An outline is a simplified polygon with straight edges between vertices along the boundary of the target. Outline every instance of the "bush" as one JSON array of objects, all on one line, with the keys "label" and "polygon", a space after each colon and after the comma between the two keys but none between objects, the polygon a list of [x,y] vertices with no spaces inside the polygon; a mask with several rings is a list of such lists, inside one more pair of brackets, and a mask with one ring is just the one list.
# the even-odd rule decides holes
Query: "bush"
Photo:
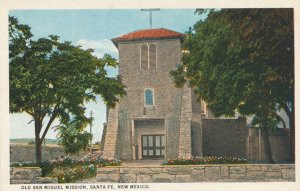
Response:
[{"label": "bush", "polygon": [[51,174],[54,168],[54,167],[53,163],[47,160],[48,161],[42,161],[40,165],[40,167],[42,171],[42,175],[43,177],[48,176]]},{"label": "bush", "polygon": [[247,159],[243,158],[233,157],[225,157],[209,156],[205,156],[203,157],[192,157],[188,159],[177,158],[171,159],[170,159],[162,164],[165,165],[191,165],[208,164],[242,164],[247,163]]},{"label": "bush", "polygon": [[58,140],[60,144],[64,146],[67,153],[77,153],[81,150],[85,150],[89,145],[91,140],[92,140],[92,134],[91,134],[84,130],[85,128],[88,124],[88,122],[84,120],[80,120],[76,118],[66,123],[68,124],[61,125],[57,127],[58,131]]}]

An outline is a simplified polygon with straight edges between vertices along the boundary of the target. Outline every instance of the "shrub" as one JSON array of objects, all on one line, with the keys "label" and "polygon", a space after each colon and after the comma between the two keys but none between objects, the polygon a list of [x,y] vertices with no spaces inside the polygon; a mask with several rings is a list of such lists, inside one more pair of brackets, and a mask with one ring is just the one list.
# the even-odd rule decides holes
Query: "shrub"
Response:
[{"label": "shrub", "polygon": [[92,177],[96,176],[97,172],[97,166],[92,164],[91,165],[79,166],[77,166],[73,168],[64,168],[64,172],[59,174],[60,175],[56,175],[57,178],[59,183],[67,183],[74,182],[77,180]]},{"label": "shrub", "polygon": [[243,158],[233,157],[225,157],[209,156],[205,156],[203,157],[192,157],[188,159],[177,158],[171,159],[170,159],[162,164],[165,165],[191,165],[208,164],[240,164],[247,163],[247,159]]},{"label": "shrub", "polygon": [[37,163],[32,161],[27,161],[25,162],[14,162],[9,165],[12,167],[38,167]]},{"label": "shrub", "polygon": [[99,166],[104,166],[102,167],[107,166],[120,166],[121,164],[121,160],[117,159],[105,159],[99,158],[101,159],[97,159],[95,162],[95,164]]},{"label": "shrub", "polygon": [[54,167],[53,163],[47,160],[46,161],[42,161],[40,165],[42,171],[42,175],[43,177],[48,176],[51,174],[54,168]]}]

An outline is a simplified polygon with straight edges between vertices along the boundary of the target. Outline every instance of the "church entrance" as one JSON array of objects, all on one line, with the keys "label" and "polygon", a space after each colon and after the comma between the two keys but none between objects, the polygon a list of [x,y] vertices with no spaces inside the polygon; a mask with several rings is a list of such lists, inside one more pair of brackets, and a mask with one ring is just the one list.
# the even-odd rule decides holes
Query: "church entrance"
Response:
[{"label": "church entrance", "polygon": [[161,134],[159,135],[142,135],[142,155],[142,159],[161,159],[165,157],[165,135]]}]

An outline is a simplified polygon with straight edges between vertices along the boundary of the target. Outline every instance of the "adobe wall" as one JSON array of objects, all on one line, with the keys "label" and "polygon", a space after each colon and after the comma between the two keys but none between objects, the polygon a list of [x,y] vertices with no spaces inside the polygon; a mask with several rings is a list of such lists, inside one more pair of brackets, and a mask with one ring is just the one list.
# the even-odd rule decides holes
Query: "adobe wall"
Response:
[{"label": "adobe wall", "polygon": [[[288,133],[283,130],[285,129],[274,129],[269,131],[269,139],[271,147],[272,155],[274,161],[287,162],[291,161],[290,158],[290,145]],[[247,156],[248,160],[261,161],[266,160],[265,153],[263,134],[258,128],[249,128],[248,131],[249,131],[249,135],[246,140],[247,146]]]},{"label": "adobe wall", "polygon": [[[251,161],[262,161],[266,160],[265,153],[263,134],[258,128],[246,128],[246,122],[244,118],[239,118],[237,119],[203,119],[203,155],[206,156],[216,155],[217,156],[231,156],[242,157],[246,158]],[[269,131],[269,137],[273,159],[274,161],[281,162],[290,162],[290,146],[288,133],[282,128],[280,129],[274,129]]]},{"label": "adobe wall", "polygon": [[[119,54],[119,72],[123,82],[126,86],[127,95],[119,102],[119,120],[117,157],[124,160],[132,160],[133,153],[132,144],[132,129],[131,125],[133,120],[136,118],[164,118],[165,120],[166,137],[168,146],[170,146],[168,152],[170,156],[175,156],[178,152],[178,144],[173,141],[179,138],[179,129],[180,109],[181,89],[175,88],[169,73],[172,69],[176,69],[176,65],[180,64],[180,55],[181,47],[179,39],[161,39],[159,40],[151,40],[127,42],[121,42],[118,44]],[[150,68],[150,70],[140,69],[140,46],[145,43],[155,43],[157,46],[157,68]],[[150,88],[154,89],[154,106],[144,106],[144,88]]]},{"label": "adobe wall", "polygon": [[203,156],[202,150],[203,152],[202,143],[202,137],[201,124],[198,122],[192,121],[191,128],[192,144],[192,156]]},{"label": "adobe wall", "polygon": [[[10,144],[10,162],[32,161],[35,161],[35,145],[21,144]],[[53,160],[57,158],[61,158],[61,156],[66,156],[68,155],[65,151],[64,147],[56,145],[43,145],[42,148],[42,159],[45,160]],[[82,151],[77,154],[71,154],[69,155],[73,158],[81,158],[89,153],[89,151]]]},{"label": "adobe wall", "polygon": [[170,183],[174,182],[179,183],[206,182],[282,182],[295,181],[295,165],[269,165],[233,164],[226,165],[202,165],[170,166],[148,167],[112,167],[98,168],[97,173],[97,182],[126,183],[162,183],[160,182]]},{"label": "adobe wall", "polygon": [[245,118],[240,118],[236,119],[203,119],[203,156],[229,156],[242,157],[247,158],[246,147],[246,139],[247,135],[246,120]]}]

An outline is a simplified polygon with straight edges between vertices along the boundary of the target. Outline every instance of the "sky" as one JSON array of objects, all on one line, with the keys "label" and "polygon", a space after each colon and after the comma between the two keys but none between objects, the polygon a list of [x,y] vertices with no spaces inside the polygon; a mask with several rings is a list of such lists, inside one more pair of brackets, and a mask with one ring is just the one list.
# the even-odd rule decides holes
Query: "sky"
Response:
[{"label": "sky", "polygon": [[[30,25],[34,40],[49,35],[59,35],[61,41],[69,41],[75,45],[81,45],[83,49],[91,48],[95,50],[94,56],[101,57],[106,53],[111,54],[114,58],[118,59],[118,50],[113,44],[110,39],[136,30],[145,29],[149,28],[149,12],[142,11],[139,9],[131,9],[127,10],[123,9],[100,9],[96,10],[11,10],[8,14],[17,18],[20,23]],[[204,16],[194,15],[194,9],[161,9],[152,13],[152,28],[165,28],[183,33],[187,31],[199,20]],[[33,119],[27,114],[22,113],[18,114],[10,114],[10,138],[34,138],[34,122],[29,123]],[[100,141],[102,136],[103,124],[106,120],[106,108],[100,97],[97,97],[97,103],[86,103],[86,114],[88,117],[92,110],[94,118],[92,130],[93,137],[93,142]],[[56,132],[52,127],[45,138],[56,138]],[[109,76],[113,76],[117,75],[117,69],[107,68]],[[58,121],[55,121],[54,126],[58,124]],[[89,127],[86,129],[89,131]]]}]

